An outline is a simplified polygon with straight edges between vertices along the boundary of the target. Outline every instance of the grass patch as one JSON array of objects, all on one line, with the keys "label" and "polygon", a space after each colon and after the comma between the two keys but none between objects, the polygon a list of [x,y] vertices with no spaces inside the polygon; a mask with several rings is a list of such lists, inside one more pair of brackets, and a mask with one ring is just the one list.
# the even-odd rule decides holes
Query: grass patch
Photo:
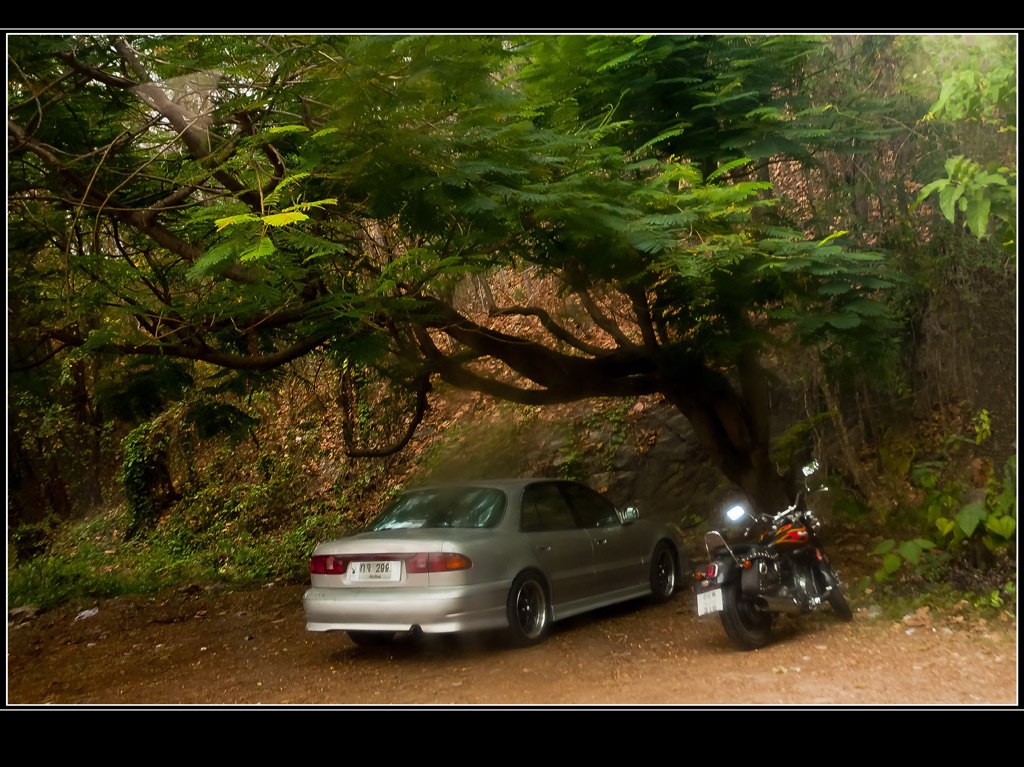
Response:
[{"label": "grass patch", "polygon": [[125,511],[118,510],[56,528],[47,550],[28,559],[11,561],[8,570],[8,602],[10,606],[33,605],[45,610],[79,598],[106,598],[131,593],[153,593],[171,586],[197,582],[224,581],[241,584],[271,580],[299,582],[308,577],[309,556],[317,543],[341,535],[347,528],[345,514],[335,509],[308,509],[298,521],[290,520],[286,525],[254,532],[239,521],[243,514],[227,520],[224,514],[214,516],[208,525],[198,527],[190,514],[176,512],[147,535],[124,540]]}]

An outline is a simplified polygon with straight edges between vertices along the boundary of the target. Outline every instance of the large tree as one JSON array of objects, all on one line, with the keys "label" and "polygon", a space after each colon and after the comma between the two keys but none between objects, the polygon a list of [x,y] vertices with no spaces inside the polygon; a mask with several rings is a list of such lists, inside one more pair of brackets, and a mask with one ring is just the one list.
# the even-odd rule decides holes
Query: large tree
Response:
[{"label": "large tree", "polygon": [[[422,415],[434,379],[528,405],[660,393],[686,416],[724,473],[765,511],[789,501],[789,482],[770,461],[769,384],[760,359],[772,341],[876,332],[879,256],[846,252],[834,242],[803,242],[800,234],[752,220],[769,186],[748,176],[752,163],[821,133],[796,85],[814,41],[767,38],[585,38],[209,36],[13,37],[9,39],[9,262],[12,368],[30,367],[70,351],[197,360],[234,370],[271,370],[308,354],[330,354],[354,390],[369,369],[408,398],[410,434]],[[508,279],[525,273],[550,290],[533,302]]]}]

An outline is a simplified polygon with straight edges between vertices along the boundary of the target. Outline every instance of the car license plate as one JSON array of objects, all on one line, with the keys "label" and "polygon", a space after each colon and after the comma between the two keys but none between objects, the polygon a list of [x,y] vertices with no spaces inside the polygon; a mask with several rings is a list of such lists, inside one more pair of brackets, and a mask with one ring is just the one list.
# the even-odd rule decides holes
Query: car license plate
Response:
[{"label": "car license plate", "polygon": [[349,564],[349,580],[362,582],[367,581],[398,581],[401,577],[401,562],[396,560],[386,560],[382,561],[354,561]]},{"label": "car license plate", "polygon": [[697,609],[698,617],[718,612],[722,612],[724,608],[721,589],[715,589],[697,594]]}]

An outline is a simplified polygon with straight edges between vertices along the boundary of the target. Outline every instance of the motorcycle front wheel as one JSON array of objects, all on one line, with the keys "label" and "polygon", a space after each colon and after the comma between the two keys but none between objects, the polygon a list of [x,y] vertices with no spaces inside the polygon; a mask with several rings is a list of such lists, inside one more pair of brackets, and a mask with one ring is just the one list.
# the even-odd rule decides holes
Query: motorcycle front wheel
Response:
[{"label": "motorcycle front wheel", "polygon": [[768,643],[775,617],[772,613],[761,610],[752,600],[742,594],[739,583],[735,582],[726,586],[723,592],[723,611],[720,615],[723,626],[730,639],[745,650],[762,648]]},{"label": "motorcycle front wheel", "polygon": [[819,566],[821,575],[825,583],[830,589],[827,599],[834,612],[844,621],[850,621],[853,617],[852,611],[843,593],[838,577],[827,561],[823,561]]}]

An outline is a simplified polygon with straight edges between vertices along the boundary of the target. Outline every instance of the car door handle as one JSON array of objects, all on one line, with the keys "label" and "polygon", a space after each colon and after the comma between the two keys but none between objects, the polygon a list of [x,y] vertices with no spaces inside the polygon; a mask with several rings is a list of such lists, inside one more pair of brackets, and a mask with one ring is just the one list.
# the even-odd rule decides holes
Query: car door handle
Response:
[{"label": "car door handle", "polygon": [[537,551],[546,552],[551,551],[551,546],[549,545],[545,545],[543,546],[539,546],[535,547]]},{"label": "car door handle", "polygon": [[599,545],[605,544],[609,541],[606,539],[595,539],[594,544]]}]

